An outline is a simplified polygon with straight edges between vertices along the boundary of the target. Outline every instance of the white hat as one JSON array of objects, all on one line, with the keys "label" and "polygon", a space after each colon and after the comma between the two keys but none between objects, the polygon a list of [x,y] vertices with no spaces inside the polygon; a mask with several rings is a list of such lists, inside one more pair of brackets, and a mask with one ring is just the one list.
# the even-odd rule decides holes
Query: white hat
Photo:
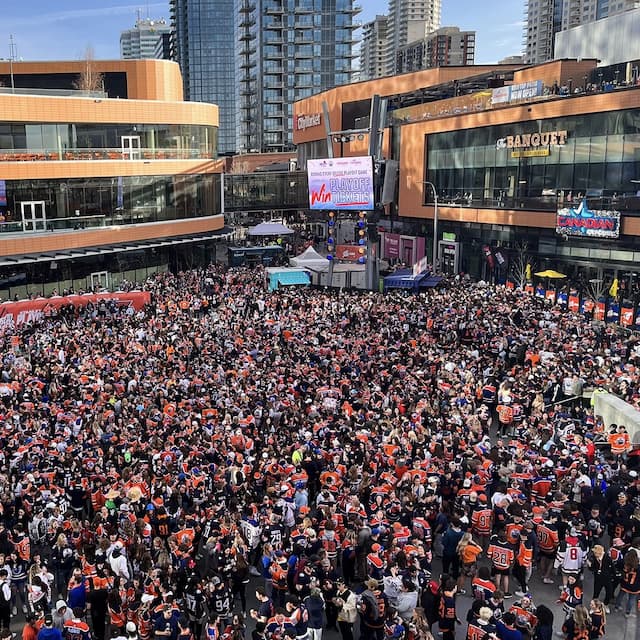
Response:
[{"label": "white hat", "polygon": [[120,511],[123,512],[128,512],[129,510],[129,505],[126,503],[122,503],[120,506]]},{"label": "white hat", "polygon": [[56,602],[56,606],[55,607],[56,611],[60,610],[62,608],[68,607],[65,601],[61,599]]},{"label": "white hat", "polygon": [[131,621],[128,621],[126,625],[126,629],[127,633],[133,634],[137,632],[137,628],[135,623]]},{"label": "white hat", "polygon": [[141,597],[141,602],[144,604],[152,602],[154,600],[154,596],[150,594],[146,593],[143,593]]},{"label": "white hat", "polygon": [[637,478],[638,476],[638,472],[634,470],[632,470],[629,472],[629,476],[632,478]]}]

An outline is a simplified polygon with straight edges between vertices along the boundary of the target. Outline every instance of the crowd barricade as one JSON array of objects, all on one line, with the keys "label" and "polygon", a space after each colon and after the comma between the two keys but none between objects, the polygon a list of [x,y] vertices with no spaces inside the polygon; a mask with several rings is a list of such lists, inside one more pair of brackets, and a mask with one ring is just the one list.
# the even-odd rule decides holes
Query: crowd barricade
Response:
[{"label": "crowd barricade", "polygon": [[114,302],[119,306],[129,306],[138,311],[151,301],[151,294],[147,291],[114,292],[92,293],[31,299],[0,303],[0,331],[16,328],[26,323],[35,323],[56,314],[61,307],[68,306],[85,306],[90,303],[95,305],[101,302]]},{"label": "crowd barricade", "polygon": [[[528,283],[522,288],[527,293],[541,299],[546,300],[571,312],[592,315],[594,320],[614,324],[630,330],[640,331],[640,306],[629,300],[620,300],[609,297],[603,297],[596,300],[580,294],[577,290],[559,291],[539,285],[535,287],[532,283]],[[507,280],[506,287],[510,289],[517,289],[516,283]]]}]

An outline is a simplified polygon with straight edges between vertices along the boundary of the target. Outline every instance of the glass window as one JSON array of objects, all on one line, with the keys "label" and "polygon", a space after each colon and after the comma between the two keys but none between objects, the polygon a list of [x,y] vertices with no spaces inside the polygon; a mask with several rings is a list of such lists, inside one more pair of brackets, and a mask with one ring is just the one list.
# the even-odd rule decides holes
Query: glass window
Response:
[{"label": "glass window", "polygon": [[590,155],[590,138],[580,138],[576,140],[575,147],[575,152],[574,161],[576,164],[583,163],[588,163]]},{"label": "glass window", "polygon": [[606,136],[594,136],[591,138],[590,151],[589,162],[594,163],[600,163],[605,161],[606,155],[607,140]]},{"label": "glass window", "polygon": [[612,135],[608,136],[606,144],[606,163],[615,162],[622,162],[623,158],[624,142],[624,136],[620,134],[616,135]]}]

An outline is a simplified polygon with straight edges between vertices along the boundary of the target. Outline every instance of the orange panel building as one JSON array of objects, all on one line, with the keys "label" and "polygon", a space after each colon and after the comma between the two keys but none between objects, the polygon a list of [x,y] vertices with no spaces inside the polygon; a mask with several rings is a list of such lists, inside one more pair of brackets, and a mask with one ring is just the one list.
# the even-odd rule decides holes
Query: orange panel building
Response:
[{"label": "orange panel building", "polygon": [[151,271],[187,266],[200,257],[209,256],[224,227],[221,200],[221,163],[217,158],[218,106],[183,101],[182,82],[177,63],[158,60],[121,60],[109,61],[37,62],[0,62],[0,288],[2,298],[118,285],[121,280],[142,281]]},{"label": "orange panel building", "polygon": [[597,60],[560,60],[533,67],[511,66],[441,68],[340,87],[299,101],[294,108],[295,141],[301,169],[308,158],[367,155],[369,116],[372,96],[378,95],[389,101],[382,146],[383,158],[399,161],[398,195],[382,217],[381,256],[410,263],[420,257],[404,252],[396,237],[388,254],[386,236],[425,237],[432,244],[436,194],[438,207],[438,258],[443,271],[467,271],[478,277],[505,280],[523,254],[535,269],[553,268],[582,281],[619,278],[630,295],[640,252],[640,90],[631,65],[597,69]]}]

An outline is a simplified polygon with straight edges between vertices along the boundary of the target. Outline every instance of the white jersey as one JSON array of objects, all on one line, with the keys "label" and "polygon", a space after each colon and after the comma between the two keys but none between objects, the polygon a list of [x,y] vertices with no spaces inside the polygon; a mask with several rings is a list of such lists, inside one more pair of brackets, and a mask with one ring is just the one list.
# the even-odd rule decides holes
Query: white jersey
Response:
[{"label": "white jersey", "polygon": [[582,547],[576,542],[566,541],[558,547],[556,566],[560,566],[563,571],[571,573],[577,573],[581,571],[586,557],[586,554]]}]

